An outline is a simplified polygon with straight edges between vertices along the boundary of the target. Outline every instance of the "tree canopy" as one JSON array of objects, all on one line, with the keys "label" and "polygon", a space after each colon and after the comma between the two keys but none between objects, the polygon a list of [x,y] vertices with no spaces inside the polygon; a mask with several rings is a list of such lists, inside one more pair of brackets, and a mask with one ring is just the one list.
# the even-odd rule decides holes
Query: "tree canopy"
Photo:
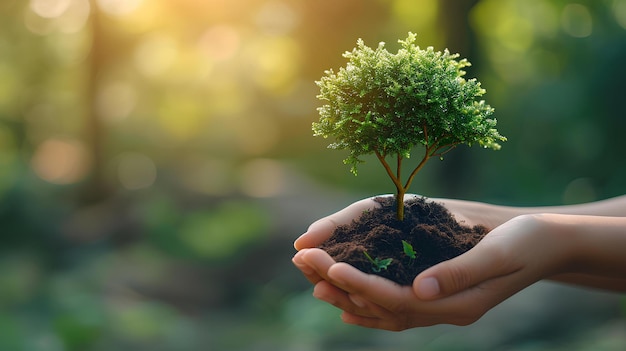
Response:
[{"label": "tree canopy", "polygon": [[[390,53],[382,42],[374,49],[367,46],[360,38],[355,48],[343,54],[349,62],[336,73],[331,69],[316,83],[320,89],[319,99],[326,103],[318,108],[321,119],[313,124],[314,136],[334,137],[335,141],[330,144],[329,148],[350,150],[345,163],[351,165],[351,170],[355,175],[362,155],[375,153],[396,186],[398,198],[402,198],[416,174],[430,157],[441,157],[459,144],[472,145],[476,143],[486,148],[499,149],[499,142],[507,140],[495,129],[496,120],[489,117],[495,112],[493,108],[480,99],[485,91],[476,79],[465,79],[463,68],[471,65],[467,59],[456,60],[460,54],[451,54],[447,49],[442,52],[429,47],[422,49],[415,44],[416,35],[411,32],[405,40],[399,40],[401,47],[396,54]],[[411,151],[417,146],[422,146],[425,152],[422,160],[404,184],[401,175],[402,160],[411,157]],[[396,156],[397,167],[394,172],[386,161],[387,156]]]}]

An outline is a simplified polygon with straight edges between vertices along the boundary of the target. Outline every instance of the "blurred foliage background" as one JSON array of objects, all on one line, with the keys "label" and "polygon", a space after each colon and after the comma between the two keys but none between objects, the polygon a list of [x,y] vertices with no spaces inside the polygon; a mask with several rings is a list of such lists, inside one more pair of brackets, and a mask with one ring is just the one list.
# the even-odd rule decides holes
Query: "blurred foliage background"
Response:
[{"label": "blurred foliage background", "polygon": [[498,129],[510,139],[499,152],[459,147],[442,162],[430,163],[411,190],[432,197],[452,197],[514,205],[551,205],[584,202],[623,194],[626,187],[626,117],[622,103],[626,93],[626,0],[315,0],[2,0],[0,6],[0,350],[382,350],[393,349],[622,350],[626,345],[626,309],[618,296],[551,286],[534,288],[504,304],[470,328],[436,327],[391,334],[342,325],[337,311],[311,298],[308,284],[291,265],[292,241],[314,220],[363,197],[392,191],[391,183],[374,159],[362,166],[356,179],[341,162],[345,155],[325,148],[327,142],[311,136],[311,123],[318,118],[315,82],[326,69],[344,66],[342,55],[362,37],[370,47],[383,40],[392,51],[409,30],[418,33],[419,44],[460,53],[473,63],[467,74],[482,81],[487,102],[497,109]]}]

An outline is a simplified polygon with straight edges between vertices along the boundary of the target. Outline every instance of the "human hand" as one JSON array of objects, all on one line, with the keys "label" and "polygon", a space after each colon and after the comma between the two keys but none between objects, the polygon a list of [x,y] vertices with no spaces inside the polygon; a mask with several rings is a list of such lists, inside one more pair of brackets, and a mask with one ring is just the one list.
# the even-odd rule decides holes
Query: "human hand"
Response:
[{"label": "human hand", "polygon": [[[372,198],[367,198],[356,202],[341,210],[326,217],[320,219],[310,225],[307,231],[294,242],[294,246],[298,251],[303,249],[316,247],[330,237],[337,226],[347,224],[356,219],[365,211],[371,209],[380,207],[380,204]],[[456,220],[468,226],[474,226],[479,224],[491,229],[505,221],[499,216],[489,216],[485,213],[493,213],[493,211],[486,211],[484,207],[496,207],[494,206],[477,202],[447,199],[431,199],[430,201],[438,202],[448,209],[454,216]],[[404,201],[417,195],[407,194]],[[385,196],[394,196],[392,195],[382,195]]]},{"label": "human hand", "polygon": [[556,240],[557,235],[546,235],[546,219],[539,215],[522,216],[509,221],[492,231],[475,247],[466,253],[453,259],[439,264],[425,271],[418,276],[411,287],[402,287],[381,277],[364,273],[345,263],[337,263],[325,252],[311,247],[327,238],[337,224],[342,224],[372,204],[364,200],[313,224],[308,232],[296,242],[296,247],[301,249],[292,260],[315,286],[314,296],[343,309],[342,319],[347,323],[380,329],[397,330],[443,323],[447,324],[466,325],[478,320],[483,314],[507,298],[529,285],[541,279],[560,272],[562,266],[568,259],[568,251],[562,240]]},{"label": "human hand", "polygon": [[[358,201],[339,211],[326,217],[322,218],[311,224],[305,233],[295,240],[294,247],[298,252],[292,260],[296,267],[300,269],[308,280],[314,284],[325,278],[316,271],[312,269],[302,258],[307,251],[318,246],[332,235],[337,226],[348,224],[359,217],[363,212],[370,209],[381,206],[371,198],[367,198],[362,200]],[[326,254],[327,258],[333,262],[335,261]],[[324,250],[317,250],[325,254]]]},{"label": "human hand", "polygon": [[[335,213],[320,219],[310,225],[307,231],[294,242],[294,246],[299,252],[294,258],[293,262],[305,275],[313,284],[323,279],[315,272],[307,268],[300,258],[304,255],[304,250],[317,247],[331,236],[337,226],[348,224],[359,217],[365,211],[374,208],[379,208],[381,205],[372,198],[367,198],[356,202],[345,208]],[[485,213],[494,213],[494,211],[487,211],[483,208],[488,205],[476,202],[446,199],[430,199],[445,206],[454,216],[458,221],[463,223],[468,226],[482,225],[490,229],[496,225],[504,220],[493,216],[485,216]],[[406,194],[405,201],[417,195]],[[392,195],[382,195],[385,196],[394,196]]]}]

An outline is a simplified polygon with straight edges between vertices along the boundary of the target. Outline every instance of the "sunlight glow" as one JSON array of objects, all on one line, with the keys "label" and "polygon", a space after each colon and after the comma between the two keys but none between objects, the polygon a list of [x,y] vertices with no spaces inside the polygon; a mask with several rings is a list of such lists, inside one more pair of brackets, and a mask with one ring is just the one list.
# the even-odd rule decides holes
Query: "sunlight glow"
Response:
[{"label": "sunlight glow", "polygon": [[106,13],[110,15],[117,16],[124,16],[128,15],[132,13],[142,4],[143,0],[97,0],[98,5],[101,10]]},{"label": "sunlight glow", "polygon": [[24,12],[24,24],[31,32],[41,35],[46,35],[56,31],[63,33],[76,33],[84,29],[90,14],[90,3],[86,0],[54,0],[50,1],[44,0],[31,0],[30,5],[31,11]]},{"label": "sunlight glow", "polygon": [[91,9],[89,1],[85,0],[73,0],[71,4],[63,14],[57,19],[59,31],[66,33],[75,33],[81,31],[85,26],[89,18]]},{"label": "sunlight glow", "polygon": [[299,44],[291,38],[286,37],[270,37],[260,38],[254,43],[248,47],[247,58],[250,62],[251,72],[256,83],[267,91],[276,95],[282,95],[288,92],[294,87],[301,63],[300,50]]},{"label": "sunlight glow", "polygon": [[[393,15],[401,25],[410,30],[417,33],[420,41],[436,47],[443,43],[445,34],[442,31],[432,30],[436,27],[439,20],[440,8],[440,1],[434,0],[423,0],[419,1],[409,0],[393,0],[391,8]],[[396,43],[389,42],[390,46]]]},{"label": "sunlight glow", "polygon": [[199,50],[215,61],[225,61],[233,58],[239,49],[241,40],[239,34],[233,27],[225,25],[217,25],[208,29],[201,37],[198,42]]},{"label": "sunlight glow", "polygon": [[257,14],[255,20],[257,25],[264,30],[267,34],[278,35],[284,35],[289,33],[296,28],[300,21],[299,16],[289,4],[279,1],[271,1],[264,4]]},{"label": "sunlight glow", "polygon": [[31,0],[29,5],[31,10],[36,14],[44,18],[55,18],[60,16],[70,7],[72,0]]},{"label": "sunlight glow", "polygon": [[166,72],[173,64],[177,57],[177,43],[169,34],[153,34],[139,43],[134,53],[134,62],[137,70],[146,76],[152,77],[160,75]]}]

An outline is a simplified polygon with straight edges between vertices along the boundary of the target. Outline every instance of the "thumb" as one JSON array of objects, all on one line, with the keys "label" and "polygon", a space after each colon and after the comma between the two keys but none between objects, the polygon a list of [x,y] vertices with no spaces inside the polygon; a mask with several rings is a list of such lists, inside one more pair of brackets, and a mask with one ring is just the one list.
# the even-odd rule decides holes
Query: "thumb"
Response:
[{"label": "thumb", "polygon": [[477,246],[463,254],[447,261],[442,262],[424,271],[416,277],[413,283],[413,289],[416,295],[421,299],[426,300],[430,300],[455,294],[478,284],[484,281],[503,274],[503,262],[499,259],[500,255],[482,250]]}]

